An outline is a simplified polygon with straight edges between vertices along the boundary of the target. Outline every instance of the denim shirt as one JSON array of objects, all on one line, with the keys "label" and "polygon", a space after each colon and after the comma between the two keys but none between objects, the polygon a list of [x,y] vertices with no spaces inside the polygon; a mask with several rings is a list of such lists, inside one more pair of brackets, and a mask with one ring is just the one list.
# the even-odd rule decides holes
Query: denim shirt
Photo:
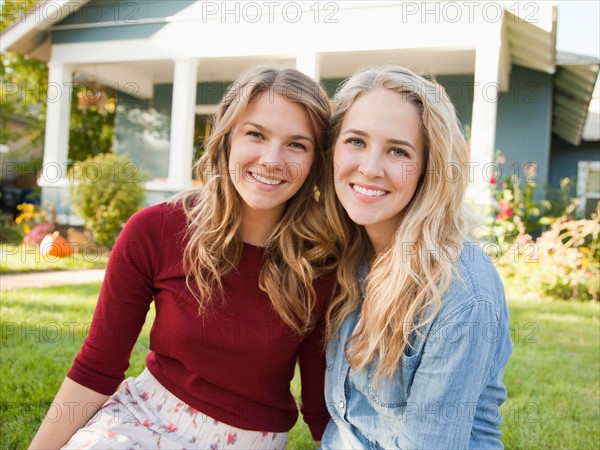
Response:
[{"label": "denim shirt", "polygon": [[458,263],[458,275],[443,296],[441,306],[433,321],[421,329],[422,336],[416,335],[411,340],[411,344],[401,357],[398,368],[392,378],[383,377],[376,385],[373,380],[376,363],[371,362],[364,371],[351,369],[344,355],[344,344],[355,328],[360,314],[358,309],[343,321],[338,340],[327,344],[326,399],[331,418],[322,439],[322,449],[503,449],[499,427],[502,422],[500,406],[506,399],[506,390],[502,380],[505,366],[512,352],[508,312],[502,283],[492,263],[476,243],[466,243]]}]

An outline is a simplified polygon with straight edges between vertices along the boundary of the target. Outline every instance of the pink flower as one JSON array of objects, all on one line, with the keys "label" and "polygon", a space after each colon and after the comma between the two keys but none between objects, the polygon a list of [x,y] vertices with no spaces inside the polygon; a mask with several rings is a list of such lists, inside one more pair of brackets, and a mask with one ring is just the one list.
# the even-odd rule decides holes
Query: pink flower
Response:
[{"label": "pink flower", "polygon": [[185,412],[189,414],[189,415],[193,415],[197,413],[198,411],[194,408],[188,405],[186,405],[185,410]]},{"label": "pink flower", "polygon": [[499,220],[508,220],[512,218],[514,214],[513,210],[509,203],[507,201],[501,200],[498,205],[500,210],[496,217]]},{"label": "pink flower", "polygon": [[506,163],[506,157],[504,155],[500,155],[499,158],[499,162],[502,164]]},{"label": "pink flower", "polygon": [[171,432],[175,432],[179,429],[172,423],[167,427],[165,428],[167,431]]}]

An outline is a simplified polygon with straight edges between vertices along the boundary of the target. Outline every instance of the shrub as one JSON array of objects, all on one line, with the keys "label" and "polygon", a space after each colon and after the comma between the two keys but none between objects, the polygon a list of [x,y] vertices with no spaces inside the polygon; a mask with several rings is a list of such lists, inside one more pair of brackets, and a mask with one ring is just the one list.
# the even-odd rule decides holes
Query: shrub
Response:
[{"label": "shrub", "polygon": [[14,222],[12,214],[0,212],[0,243],[20,243],[23,237],[22,231],[22,227],[19,226]]},{"label": "shrub", "polygon": [[600,293],[600,202],[596,213],[589,219],[573,220],[572,213],[576,206],[575,201],[534,242],[524,240],[520,244],[517,240],[509,251],[504,254],[500,260],[500,264],[525,282],[529,288],[541,294],[564,300],[597,301]]},{"label": "shrub", "polygon": [[75,164],[70,172],[70,177],[74,182],[71,188],[71,198],[74,210],[84,221],[85,227],[92,232],[94,238],[99,245],[112,247],[125,221],[134,213],[142,207],[145,189],[142,183],[149,178],[125,155],[117,155],[109,153],[104,153]]},{"label": "shrub", "polygon": [[537,276],[543,292],[558,298],[598,301],[600,287],[600,201],[596,213],[589,219],[573,220],[568,216],[574,206],[568,209],[566,214],[558,218],[541,236],[536,242],[539,250]]},{"label": "shrub", "polygon": [[[493,212],[486,220],[489,232],[483,231],[478,237],[485,241],[492,240],[492,255],[507,272],[508,276],[517,276],[532,290],[540,294],[567,300],[598,300],[600,281],[600,209],[589,219],[575,220],[576,199],[572,199],[573,182],[567,178],[561,180],[559,189],[548,192],[548,197],[553,201],[535,201],[534,194],[537,186],[535,182],[521,180],[514,175],[502,181],[493,178],[491,182],[495,199]],[[527,180],[533,179],[537,168],[534,164],[528,164]],[[505,158],[498,153],[497,161],[504,164]]]}]

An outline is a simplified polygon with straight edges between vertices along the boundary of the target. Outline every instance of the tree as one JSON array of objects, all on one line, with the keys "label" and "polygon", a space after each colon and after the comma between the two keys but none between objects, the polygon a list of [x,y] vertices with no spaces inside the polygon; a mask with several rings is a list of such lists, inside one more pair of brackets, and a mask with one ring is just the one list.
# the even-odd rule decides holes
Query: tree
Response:
[{"label": "tree", "polygon": [[[15,159],[24,161],[19,166],[20,171],[31,172],[41,165],[42,153],[31,153],[39,148],[44,137],[44,125],[46,106],[43,98],[48,81],[48,73],[46,65],[42,62],[13,52],[0,54],[0,144],[8,144],[18,139],[21,135],[11,130],[9,123],[17,118],[22,122],[26,124],[23,132],[28,136],[28,143],[10,154],[6,155],[7,159]],[[7,1],[3,2],[0,8],[0,32],[20,18],[24,11],[30,8],[36,3],[32,0],[24,1]]]},{"label": "tree", "polygon": [[71,109],[69,148],[69,159],[71,163],[84,160],[90,156],[111,152],[113,141],[113,132],[116,104],[114,93],[95,83],[84,83],[75,83],[73,90]]},{"label": "tree", "polygon": [[[25,132],[28,137],[28,144],[6,155],[4,159],[24,161],[17,167],[30,173],[41,167],[42,155],[33,152],[43,142],[45,129],[46,100],[48,81],[48,71],[45,63],[13,52],[7,52],[0,55],[0,103],[2,107],[0,113],[0,144],[8,144],[23,136],[10,130],[9,123],[16,118],[27,123]],[[112,151],[115,100],[115,96],[113,92],[97,84],[78,80],[76,75],[73,87],[70,128],[69,158],[71,162],[84,160],[89,156]],[[0,32],[22,18],[25,11],[37,6],[35,0],[7,0],[1,4]]]}]

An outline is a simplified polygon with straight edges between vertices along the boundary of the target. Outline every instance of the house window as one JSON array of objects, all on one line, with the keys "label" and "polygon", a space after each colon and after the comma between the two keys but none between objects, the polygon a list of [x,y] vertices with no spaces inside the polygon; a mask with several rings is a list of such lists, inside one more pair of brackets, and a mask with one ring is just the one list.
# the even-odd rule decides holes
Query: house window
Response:
[{"label": "house window", "polygon": [[578,161],[577,195],[580,200],[578,211],[588,217],[596,210],[596,206],[600,199],[600,161]]},{"label": "house window", "polygon": [[[195,122],[194,139],[194,146],[193,163],[195,164],[202,154],[204,150],[204,145],[206,140],[210,134],[211,130],[211,124],[213,116],[217,109],[217,105],[197,105],[196,108]],[[192,180],[196,180],[195,170],[192,167]]]}]

